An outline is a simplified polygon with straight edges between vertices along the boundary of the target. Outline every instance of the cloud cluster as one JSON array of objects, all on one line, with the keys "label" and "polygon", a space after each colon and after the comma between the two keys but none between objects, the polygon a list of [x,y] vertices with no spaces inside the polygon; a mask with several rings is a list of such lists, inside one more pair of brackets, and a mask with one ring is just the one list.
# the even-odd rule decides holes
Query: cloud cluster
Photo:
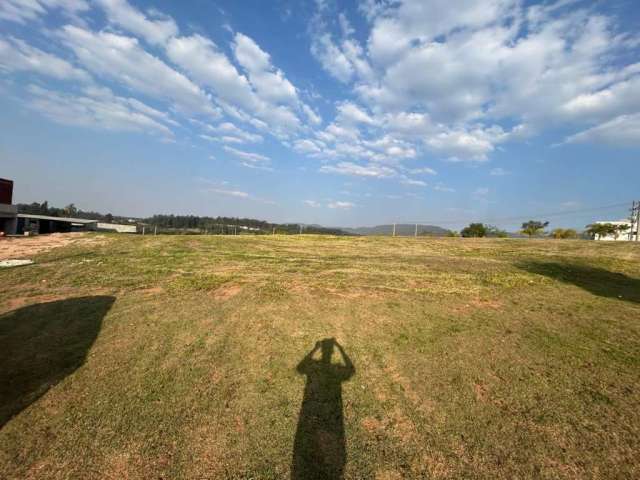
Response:
[{"label": "cloud cluster", "polygon": [[171,139],[173,134],[168,125],[174,123],[164,112],[160,112],[136,99],[117,96],[107,89],[86,88],[82,94],[64,94],[33,85],[27,88],[32,97],[28,104],[30,108],[59,123],[70,125],[117,131],[148,132],[156,134],[166,139]]},{"label": "cloud cluster", "polygon": [[[636,147],[640,145],[640,62],[634,62],[640,41],[637,32],[619,32],[613,19],[577,1],[561,0],[534,5],[518,0],[360,0],[358,11],[366,22],[351,22],[344,11],[335,10],[336,4],[319,0],[309,28],[311,54],[340,89],[331,114],[318,114],[320,105],[306,90],[296,87],[267,51],[247,34],[229,29],[230,39],[225,45],[200,33],[184,32],[174,19],[154,9],[141,10],[127,0],[5,0],[0,3],[0,20],[24,24],[40,21],[52,12],[61,24],[47,29],[46,40],[56,45],[39,48],[20,39],[0,33],[0,71],[44,77],[69,85],[65,88],[29,86],[27,105],[56,122],[109,130],[146,132],[170,140],[178,129],[198,139],[214,142],[241,165],[256,169],[271,169],[271,157],[256,151],[271,137],[298,154],[318,161],[320,173],[392,180],[410,189],[427,187],[427,177],[436,174],[429,161],[486,163],[496,150],[554,127],[570,133],[558,144],[593,143]],[[503,176],[509,172],[495,167],[489,175]],[[436,183],[433,190],[448,191],[449,187]],[[107,21],[100,28],[97,19]]]},{"label": "cloud cluster", "polygon": [[[53,38],[72,55],[68,60],[34,47],[19,39],[0,36],[0,69],[9,72],[26,72],[68,81],[99,85],[113,83],[139,97],[141,101],[150,100],[157,106],[173,112],[201,130],[198,137],[230,144],[253,143],[261,142],[265,133],[285,141],[312,126],[320,124],[322,120],[314,108],[302,100],[299,91],[271,61],[271,57],[248,36],[237,31],[230,46],[233,56],[229,56],[210,39],[200,34],[182,35],[177,24],[172,18],[152,9],[141,11],[126,0],[97,0],[93,5],[81,0],[8,0],[0,5],[0,19],[21,23],[38,20],[54,10],[64,11],[69,16],[87,12],[95,5],[102,10],[107,21],[107,28],[100,30],[91,29],[88,22],[74,21],[53,29]],[[59,113],[65,103],[58,101],[69,95],[66,88],[55,96]],[[243,156],[248,165],[255,165],[258,159]],[[65,117],[71,117],[76,110],[70,106]],[[61,119],[61,115],[46,115],[50,118]],[[130,123],[124,122],[123,129],[130,129]]]},{"label": "cloud cluster", "polygon": [[[640,63],[629,62],[640,43],[637,33],[618,33],[612,19],[571,1],[561,1],[529,6],[517,0],[402,0],[395,2],[369,0],[360,2],[360,10],[368,22],[365,43],[358,43],[354,30],[342,11],[332,25],[330,8],[325,4],[318,10],[311,29],[312,41],[311,52],[328,74],[351,89],[354,99],[338,104],[336,119],[325,130],[296,145],[297,151],[316,157],[361,159],[369,163],[352,172],[377,172],[377,163],[390,163],[419,156],[428,156],[455,161],[486,161],[499,145],[529,137],[549,127],[560,126],[580,131],[566,139],[567,143],[596,142],[618,145],[640,145],[636,116],[640,109]],[[383,142],[394,149],[378,150],[369,147]],[[333,170],[345,172],[345,167],[335,166]]]},{"label": "cloud cluster", "polygon": [[68,18],[72,18],[81,13],[89,10],[89,5],[86,0],[3,0],[0,3],[0,19],[8,20],[22,24],[35,20],[44,15],[50,11],[59,11]]}]

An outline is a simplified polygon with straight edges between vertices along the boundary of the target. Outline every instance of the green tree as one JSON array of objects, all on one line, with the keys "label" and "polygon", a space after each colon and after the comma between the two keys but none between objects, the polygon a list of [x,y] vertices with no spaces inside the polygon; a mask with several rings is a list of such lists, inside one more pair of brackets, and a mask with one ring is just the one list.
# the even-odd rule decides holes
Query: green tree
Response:
[{"label": "green tree", "polygon": [[568,228],[569,229],[560,228],[556,228],[551,232],[551,236],[556,239],[573,239],[578,237],[576,230]]},{"label": "green tree", "polygon": [[550,223],[547,221],[543,222],[531,220],[523,223],[521,228],[521,232],[531,237],[540,233],[540,231],[547,227]]},{"label": "green tree", "polygon": [[484,224],[480,223],[471,223],[470,225],[462,229],[460,233],[461,237],[483,237],[487,236],[487,228]]},{"label": "green tree", "polygon": [[72,203],[63,208],[63,213],[68,217],[72,217],[77,216],[78,212],[78,210],[75,205]]},{"label": "green tree", "polygon": [[500,229],[496,226],[487,225],[486,228],[487,229],[486,236],[489,237],[493,237],[504,238],[508,237],[508,235],[506,231]]},{"label": "green tree", "polygon": [[625,225],[617,225],[610,223],[597,223],[593,224],[587,225],[587,233],[593,238],[600,236],[604,237],[609,236],[613,236],[617,239],[619,235],[623,230],[627,230],[629,227]]}]

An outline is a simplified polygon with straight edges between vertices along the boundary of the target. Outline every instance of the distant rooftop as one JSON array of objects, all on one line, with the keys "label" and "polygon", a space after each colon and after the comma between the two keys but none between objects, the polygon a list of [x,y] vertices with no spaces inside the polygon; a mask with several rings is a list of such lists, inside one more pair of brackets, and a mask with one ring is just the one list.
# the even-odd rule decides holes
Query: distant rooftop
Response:
[{"label": "distant rooftop", "polygon": [[23,218],[37,220],[42,220],[57,221],[69,223],[84,224],[90,224],[99,222],[97,220],[83,219],[77,218],[63,217],[47,216],[43,215],[27,214],[18,214],[18,218]]}]

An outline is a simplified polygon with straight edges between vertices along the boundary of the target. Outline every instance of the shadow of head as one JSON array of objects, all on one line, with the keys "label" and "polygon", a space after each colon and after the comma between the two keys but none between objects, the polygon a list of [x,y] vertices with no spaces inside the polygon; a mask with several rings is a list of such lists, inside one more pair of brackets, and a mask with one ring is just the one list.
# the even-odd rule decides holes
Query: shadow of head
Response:
[{"label": "shadow of head", "polygon": [[621,273],[614,272],[601,268],[571,263],[545,262],[526,262],[518,265],[518,267],[528,272],[546,276],[559,281],[577,286],[595,295],[617,299],[636,303],[640,303],[640,279],[636,279]]},{"label": "shadow of head", "polygon": [[321,360],[323,363],[330,364],[334,349],[335,343],[336,343],[334,338],[327,338],[320,341],[321,351]]},{"label": "shadow of head", "polygon": [[9,420],[43,395],[50,388],[72,373],[84,363],[86,357],[100,330],[102,321],[116,299],[110,296],[90,296],[37,304],[25,307],[0,315],[0,428]]}]

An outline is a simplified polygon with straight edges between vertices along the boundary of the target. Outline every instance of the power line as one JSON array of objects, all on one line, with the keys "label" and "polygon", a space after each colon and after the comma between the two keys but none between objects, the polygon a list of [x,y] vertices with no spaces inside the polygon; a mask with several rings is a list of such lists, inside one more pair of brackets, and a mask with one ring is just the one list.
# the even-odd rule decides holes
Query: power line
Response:
[{"label": "power line", "polygon": [[[531,214],[510,217],[494,218],[484,219],[483,222],[488,223],[493,223],[515,221],[526,219],[572,215],[580,213],[586,213],[617,208],[624,206],[628,206],[629,202],[623,202],[625,203],[612,204],[612,205],[571,210],[566,210],[558,212]],[[429,224],[443,224],[464,223],[470,220],[468,218],[463,220],[433,220],[417,222],[413,221],[407,221],[406,224],[413,224],[417,223],[422,225]]]}]

